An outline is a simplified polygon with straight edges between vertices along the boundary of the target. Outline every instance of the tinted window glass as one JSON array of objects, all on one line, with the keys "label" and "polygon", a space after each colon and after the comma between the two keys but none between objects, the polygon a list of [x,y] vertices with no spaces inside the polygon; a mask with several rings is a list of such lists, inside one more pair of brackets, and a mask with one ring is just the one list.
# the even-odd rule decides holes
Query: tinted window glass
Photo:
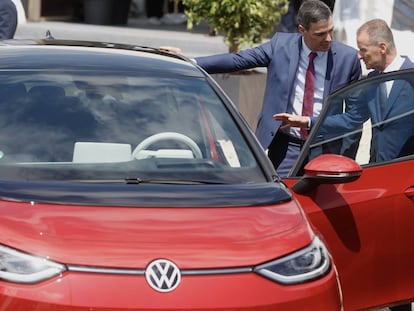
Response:
[{"label": "tinted window glass", "polygon": [[355,159],[360,165],[368,165],[388,162],[414,155],[414,71],[408,70],[378,76],[361,82],[346,88],[331,96],[319,121],[313,130],[310,146],[301,156],[294,174],[302,174],[301,168],[311,159],[322,153],[333,153],[343,155]]},{"label": "tinted window glass", "polygon": [[62,74],[35,71],[37,72],[1,73],[0,78],[0,131],[0,164],[2,168],[0,178],[49,179],[76,180],[122,180],[126,178],[136,179],[195,180],[229,183],[244,183],[265,180],[247,143],[222,102],[205,80],[192,77],[153,77],[110,72],[70,72]]}]

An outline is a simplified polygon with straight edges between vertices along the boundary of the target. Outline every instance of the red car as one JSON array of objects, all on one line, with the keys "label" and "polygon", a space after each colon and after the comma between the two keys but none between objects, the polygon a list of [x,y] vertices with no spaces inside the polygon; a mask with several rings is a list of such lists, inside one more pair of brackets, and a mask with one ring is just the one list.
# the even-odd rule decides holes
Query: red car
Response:
[{"label": "red car", "polygon": [[[355,310],[408,301],[414,296],[410,289],[409,243],[411,205],[410,192],[398,195],[409,188],[409,155],[390,162],[362,165],[344,155],[322,154],[307,162],[323,144],[344,138],[344,133],[321,141],[319,133],[324,129],[323,121],[315,127],[290,177],[283,181],[277,175],[244,119],[218,86],[207,74],[186,58],[146,47],[47,39],[34,41],[11,41],[0,46],[0,233],[0,310],[86,310],[103,311],[118,310]],[[368,85],[367,80],[335,94],[327,107],[331,107]],[[383,170],[407,174],[405,178],[393,183]],[[353,134],[370,128],[357,126],[345,130]],[[408,81],[414,72],[394,76]],[[323,119],[333,115],[326,107]]]},{"label": "red car", "polygon": [[[330,250],[337,268],[342,290],[345,310],[357,310],[409,303],[414,300],[414,289],[411,285],[414,275],[411,260],[414,247],[414,232],[411,227],[414,217],[414,176],[413,172],[414,138],[414,69],[399,71],[364,80],[338,91],[330,97],[310,137],[289,177],[284,180],[288,187],[293,188],[296,197],[312,223],[323,236]],[[382,117],[377,116],[379,108],[375,100],[378,86],[385,83],[392,86]],[[347,167],[331,161],[332,153],[355,159],[363,168],[361,176],[355,162]],[[357,179],[349,183],[342,183],[343,179]],[[306,164],[305,175],[301,173]]]},{"label": "red car", "polygon": [[0,311],[91,310],[98,311],[151,310],[341,310],[341,294],[335,268],[323,237],[317,235],[310,225],[305,214],[284,184],[279,180],[247,125],[213,80],[187,59],[151,48],[50,40],[36,42],[16,41],[0,47],[0,215]]}]

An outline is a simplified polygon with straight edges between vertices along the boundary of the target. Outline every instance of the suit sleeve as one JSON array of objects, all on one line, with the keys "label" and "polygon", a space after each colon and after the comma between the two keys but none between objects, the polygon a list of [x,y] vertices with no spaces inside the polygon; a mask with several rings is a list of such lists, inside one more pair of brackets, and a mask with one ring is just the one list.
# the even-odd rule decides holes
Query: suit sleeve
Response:
[{"label": "suit sleeve", "polygon": [[271,59],[272,51],[272,41],[267,42],[254,48],[243,50],[237,53],[226,53],[200,57],[196,57],[195,60],[197,64],[210,74],[221,73],[226,73],[261,67],[267,67]]},{"label": "suit sleeve", "polygon": [[0,7],[0,39],[11,39],[14,37],[17,26],[17,10],[14,4],[10,1],[9,3],[2,4]]}]

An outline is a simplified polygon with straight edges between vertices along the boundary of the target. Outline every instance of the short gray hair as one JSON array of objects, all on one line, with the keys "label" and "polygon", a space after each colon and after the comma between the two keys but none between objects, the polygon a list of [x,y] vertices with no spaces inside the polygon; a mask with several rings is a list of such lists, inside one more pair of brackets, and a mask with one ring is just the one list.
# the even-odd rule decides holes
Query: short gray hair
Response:
[{"label": "short gray hair", "polygon": [[359,27],[357,31],[357,35],[359,35],[363,32],[366,32],[368,34],[369,42],[370,44],[375,45],[382,41],[387,43],[390,50],[395,50],[395,46],[394,39],[392,31],[388,25],[385,20],[379,19],[373,19],[366,22]]}]

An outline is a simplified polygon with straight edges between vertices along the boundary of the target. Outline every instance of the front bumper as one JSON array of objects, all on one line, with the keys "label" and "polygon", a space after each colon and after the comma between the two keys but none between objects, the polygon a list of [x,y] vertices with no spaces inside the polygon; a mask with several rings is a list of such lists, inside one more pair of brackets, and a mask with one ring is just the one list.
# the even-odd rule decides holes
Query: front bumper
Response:
[{"label": "front bumper", "polygon": [[4,282],[0,282],[0,310],[5,311],[45,311],[49,310],[58,311],[98,311],[167,310],[171,311],[180,310],[219,310],[224,311],[247,310],[296,310],[342,310],[342,304],[340,291],[335,271],[332,269],[327,275],[315,281],[294,285],[284,285],[273,282],[252,272],[246,273],[219,275],[193,275],[183,276],[180,284],[174,291],[166,293],[157,292],[150,287],[143,276],[135,275],[125,275],[73,272],[69,271],[56,278],[38,284],[24,285]]}]

